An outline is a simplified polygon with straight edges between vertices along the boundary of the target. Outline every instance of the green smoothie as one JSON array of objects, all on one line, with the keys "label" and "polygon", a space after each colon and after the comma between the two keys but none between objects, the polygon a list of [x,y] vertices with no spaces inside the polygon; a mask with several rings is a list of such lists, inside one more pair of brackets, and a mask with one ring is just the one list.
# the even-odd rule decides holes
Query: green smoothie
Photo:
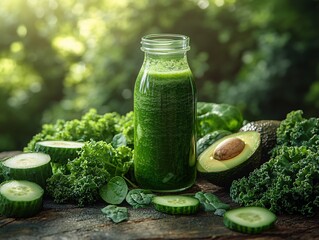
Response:
[{"label": "green smoothie", "polygon": [[156,191],[181,191],[191,186],[194,182],[196,177],[195,128],[196,98],[195,100],[195,86],[191,71],[188,69],[169,72],[141,71],[135,83],[134,98],[134,169],[136,180],[141,188],[150,189]]}]

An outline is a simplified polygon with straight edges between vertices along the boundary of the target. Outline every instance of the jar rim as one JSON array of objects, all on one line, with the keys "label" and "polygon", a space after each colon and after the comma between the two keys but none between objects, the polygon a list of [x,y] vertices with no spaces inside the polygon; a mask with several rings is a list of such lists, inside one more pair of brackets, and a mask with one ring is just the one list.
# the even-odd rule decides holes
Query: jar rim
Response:
[{"label": "jar rim", "polygon": [[142,44],[141,50],[147,53],[162,54],[182,53],[187,51],[190,50],[189,41],[189,37],[184,35],[178,34],[173,34],[165,33],[163,34],[150,34],[143,37],[142,38],[141,44]]}]

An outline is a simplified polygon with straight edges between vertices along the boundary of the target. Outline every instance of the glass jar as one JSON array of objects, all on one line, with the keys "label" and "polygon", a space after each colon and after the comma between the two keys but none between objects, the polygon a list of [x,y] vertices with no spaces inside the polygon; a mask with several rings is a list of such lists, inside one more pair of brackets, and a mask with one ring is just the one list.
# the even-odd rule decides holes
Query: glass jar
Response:
[{"label": "glass jar", "polygon": [[196,91],[192,73],[189,67],[186,54],[189,49],[189,38],[186,36],[173,34],[154,34],[143,37],[141,43],[142,45],[141,50],[145,52],[144,61],[137,78],[134,91],[134,172],[137,183],[141,188],[148,189],[155,191],[170,192],[181,191],[192,186],[196,178],[196,145],[195,138],[196,98]]}]

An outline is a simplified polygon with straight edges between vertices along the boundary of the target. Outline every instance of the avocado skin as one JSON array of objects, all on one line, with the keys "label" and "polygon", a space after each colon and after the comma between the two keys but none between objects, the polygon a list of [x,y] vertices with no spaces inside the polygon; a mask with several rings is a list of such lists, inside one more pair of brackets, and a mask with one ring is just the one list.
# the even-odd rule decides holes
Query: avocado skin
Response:
[{"label": "avocado skin", "polygon": [[261,135],[261,146],[262,144],[261,152],[261,156],[260,161],[261,159],[261,164],[268,161],[270,158],[270,151],[275,147],[276,143],[276,133],[277,129],[280,125],[281,122],[277,120],[258,120],[260,121],[256,121],[250,122],[243,126],[239,131],[245,131],[243,132],[250,131],[256,131],[260,133]]},{"label": "avocado skin", "polygon": [[[199,178],[201,178],[207,180],[215,185],[229,189],[234,179],[235,180],[241,178],[245,176],[248,176],[250,172],[251,172],[257,168],[260,167],[261,163],[260,159],[261,157],[262,148],[261,139],[261,134],[259,133],[260,140],[259,138],[258,140],[260,141],[258,146],[256,149],[248,159],[242,163],[229,169],[225,171],[215,172],[203,172],[199,170],[197,171]],[[224,137],[222,139],[226,139],[232,137],[239,134],[239,132],[237,133],[231,134]],[[209,147],[213,147],[214,142],[213,144]],[[199,161],[198,164],[200,164]]]}]

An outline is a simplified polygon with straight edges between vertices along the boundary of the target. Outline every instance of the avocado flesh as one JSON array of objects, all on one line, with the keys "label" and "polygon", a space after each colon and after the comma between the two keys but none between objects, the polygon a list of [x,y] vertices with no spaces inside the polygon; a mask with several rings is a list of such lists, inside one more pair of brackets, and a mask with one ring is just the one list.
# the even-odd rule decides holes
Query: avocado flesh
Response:
[{"label": "avocado flesh", "polygon": [[[239,178],[247,175],[257,167],[259,167],[261,152],[261,142],[260,133],[253,131],[249,131],[245,132],[240,132],[233,134],[227,136],[219,140],[214,143],[208,148],[198,157],[197,168],[199,175],[217,185],[226,187],[230,185],[232,181]],[[229,138],[233,138],[234,137],[238,138],[245,142],[245,146],[242,152],[236,156],[228,160],[220,160],[214,159],[214,152],[216,148],[220,143]]]}]

